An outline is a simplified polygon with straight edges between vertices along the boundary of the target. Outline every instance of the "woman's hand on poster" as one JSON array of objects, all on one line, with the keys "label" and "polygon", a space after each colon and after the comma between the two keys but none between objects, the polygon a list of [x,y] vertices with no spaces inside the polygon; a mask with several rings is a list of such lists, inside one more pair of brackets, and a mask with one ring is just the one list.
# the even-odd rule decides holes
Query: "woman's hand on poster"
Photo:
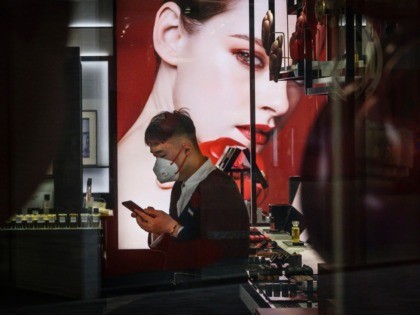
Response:
[{"label": "woman's hand on poster", "polygon": [[153,207],[148,207],[143,210],[145,211],[138,210],[134,210],[131,216],[136,218],[137,224],[144,230],[156,234],[170,233],[174,226],[178,223],[173,218],[163,211],[154,209]]}]

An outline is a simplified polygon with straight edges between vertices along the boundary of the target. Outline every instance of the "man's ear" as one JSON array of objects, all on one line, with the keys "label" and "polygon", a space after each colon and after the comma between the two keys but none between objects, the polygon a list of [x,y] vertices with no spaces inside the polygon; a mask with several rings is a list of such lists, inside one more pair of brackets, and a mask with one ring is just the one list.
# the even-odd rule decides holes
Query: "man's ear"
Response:
[{"label": "man's ear", "polygon": [[173,66],[177,66],[178,62],[179,42],[182,37],[183,31],[181,15],[181,11],[178,5],[173,2],[169,2],[162,5],[156,15],[153,33],[154,48],[163,61]]},{"label": "man's ear", "polygon": [[193,147],[191,143],[189,142],[185,143],[185,141],[182,145],[182,147],[185,151],[185,153],[187,156],[191,154],[192,152],[192,147]]}]

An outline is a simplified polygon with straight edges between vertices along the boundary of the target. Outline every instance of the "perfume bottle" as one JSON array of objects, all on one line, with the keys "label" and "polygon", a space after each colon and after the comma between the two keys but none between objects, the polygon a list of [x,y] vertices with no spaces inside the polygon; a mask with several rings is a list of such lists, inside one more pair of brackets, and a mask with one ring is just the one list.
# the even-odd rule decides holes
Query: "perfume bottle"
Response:
[{"label": "perfume bottle", "polygon": [[68,227],[67,220],[67,214],[65,213],[58,213],[58,227],[61,228],[66,228]]},{"label": "perfume bottle", "polygon": [[44,196],[43,205],[43,213],[45,214],[49,214],[51,207],[52,209],[51,199],[50,201],[50,196],[49,194],[45,194]]},{"label": "perfume bottle", "polygon": [[77,228],[78,226],[78,214],[76,213],[70,213],[69,216],[69,227],[72,228]]},{"label": "perfume bottle", "polygon": [[90,227],[91,223],[91,215],[89,212],[88,214],[86,209],[82,209],[81,213],[80,214],[80,227],[82,228],[86,228]]},{"label": "perfume bottle", "polygon": [[95,228],[100,228],[101,226],[101,220],[99,210],[98,208],[93,208],[92,215],[92,227]]},{"label": "perfume bottle", "polygon": [[299,221],[292,221],[292,229],[291,227],[292,241],[294,243],[299,243],[300,241],[300,234]]},{"label": "perfume bottle", "polygon": [[94,200],[92,196],[92,178],[88,178],[87,183],[86,193],[84,203],[85,203],[85,207],[84,208],[91,212],[93,207],[93,202]]},{"label": "perfume bottle", "polygon": [[48,219],[48,227],[51,228],[56,228],[56,222],[57,218],[56,214],[55,214],[49,213],[51,214],[46,215]]}]

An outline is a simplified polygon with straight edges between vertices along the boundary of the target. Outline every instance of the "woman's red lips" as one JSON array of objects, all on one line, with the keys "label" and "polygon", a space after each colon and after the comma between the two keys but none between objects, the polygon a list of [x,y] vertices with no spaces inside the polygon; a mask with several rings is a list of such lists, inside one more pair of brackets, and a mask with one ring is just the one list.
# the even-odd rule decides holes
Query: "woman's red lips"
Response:
[{"label": "woman's red lips", "polygon": [[[274,128],[267,125],[260,124],[256,124],[258,125],[255,125],[255,140],[257,145],[265,145],[267,142],[272,133]],[[241,133],[249,140],[251,140],[251,126],[249,125],[243,125],[241,126],[236,126]]]}]

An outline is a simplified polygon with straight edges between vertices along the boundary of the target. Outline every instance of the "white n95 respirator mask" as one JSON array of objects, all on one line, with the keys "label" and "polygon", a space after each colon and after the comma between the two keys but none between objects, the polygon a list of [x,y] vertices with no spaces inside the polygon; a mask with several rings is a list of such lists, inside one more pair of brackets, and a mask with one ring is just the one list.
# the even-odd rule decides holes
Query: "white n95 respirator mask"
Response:
[{"label": "white n95 respirator mask", "polygon": [[176,160],[182,151],[186,147],[183,145],[176,155],[173,161],[158,157],[157,157],[154,165],[153,170],[159,182],[163,184],[169,182],[178,180],[179,173],[185,162],[190,153],[189,149],[185,154],[185,156],[179,168],[175,163]]},{"label": "white n95 respirator mask", "polygon": [[175,181],[178,179],[179,175],[179,170],[176,164],[173,162],[169,160],[162,158],[157,157],[154,165],[153,170],[157,178],[160,183],[166,183],[171,181]]}]

